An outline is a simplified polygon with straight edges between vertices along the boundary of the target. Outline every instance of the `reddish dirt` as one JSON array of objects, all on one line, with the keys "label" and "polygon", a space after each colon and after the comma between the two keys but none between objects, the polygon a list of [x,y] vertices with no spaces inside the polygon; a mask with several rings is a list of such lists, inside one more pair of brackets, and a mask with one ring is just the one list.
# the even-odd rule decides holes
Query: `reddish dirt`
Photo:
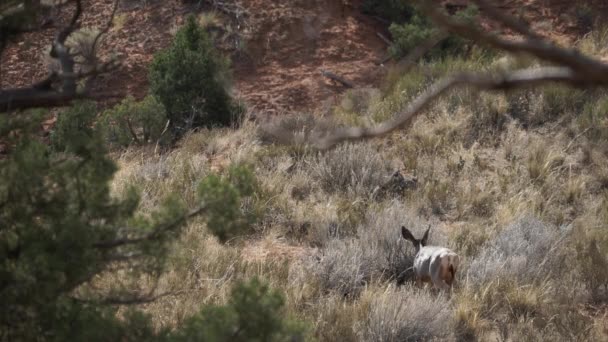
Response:
[{"label": "reddish dirt", "polygon": [[321,70],[328,70],[352,82],[357,86],[366,86],[378,81],[383,69],[374,64],[383,57],[387,45],[375,34],[382,30],[374,19],[364,16],[358,10],[359,0],[346,7],[341,0],[298,0],[284,1],[248,0],[243,3],[250,13],[255,13],[251,19],[254,26],[255,35],[248,43],[248,49],[253,63],[236,64],[237,87],[241,94],[256,111],[278,113],[314,108],[322,101],[344,90],[341,85],[333,84],[321,75]]},{"label": "reddish dirt", "polygon": [[[255,31],[248,35],[246,58],[238,58],[233,61],[236,90],[255,112],[279,113],[310,108],[343,89],[324,80],[319,71],[323,68],[338,74],[359,85],[368,85],[378,79],[380,69],[373,63],[382,57],[386,45],[375,35],[377,23],[359,13],[354,6],[342,6],[342,0],[323,1],[317,0],[284,1],[264,0],[245,0],[242,5],[250,15],[248,20]],[[114,25],[98,50],[118,55],[123,62],[120,68],[97,81],[97,88],[142,98],[147,92],[147,69],[155,53],[168,46],[172,38],[171,31],[183,23],[185,17],[191,10],[179,1],[157,1],[147,6],[121,6]],[[24,86],[44,78],[48,70],[42,51],[48,47],[55,33],[69,18],[72,8],[63,11],[54,25],[40,32],[24,34],[4,51],[0,73],[0,87],[5,88]],[[83,0],[82,27],[102,27],[110,16],[113,0]]]},{"label": "reddish dirt", "polygon": [[[283,113],[313,109],[344,91],[345,87],[333,83],[321,76],[321,68],[333,72],[360,86],[371,86],[380,79],[384,69],[374,63],[384,57],[386,46],[375,33],[383,29],[375,19],[363,15],[357,10],[361,0],[241,0],[242,4],[248,14],[247,21],[248,31],[241,28],[243,36],[247,38],[244,53],[236,54],[233,62],[236,91],[255,113]],[[111,103],[128,94],[141,99],[147,92],[147,69],[154,53],[169,45],[174,29],[183,23],[184,18],[191,10],[179,0],[162,0],[145,1],[121,0],[125,4],[119,11],[115,24],[99,48],[107,57],[110,53],[119,56],[123,62],[120,69],[100,78],[96,88],[117,93],[118,97],[109,101]],[[2,56],[0,74],[0,88],[10,88],[28,85],[43,78],[47,72],[43,51],[50,43],[54,34],[70,16],[71,6],[63,11],[54,25],[40,32],[24,34],[6,48]],[[536,28],[555,40],[567,45],[580,35],[572,3],[568,0],[501,0],[501,7],[515,14],[520,13]],[[104,25],[111,11],[113,0],[83,0],[84,13],[81,27],[100,27]],[[586,3],[591,4],[596,12],[608,15],[608,2],[597,0],[577,1],[577,6]]]}]

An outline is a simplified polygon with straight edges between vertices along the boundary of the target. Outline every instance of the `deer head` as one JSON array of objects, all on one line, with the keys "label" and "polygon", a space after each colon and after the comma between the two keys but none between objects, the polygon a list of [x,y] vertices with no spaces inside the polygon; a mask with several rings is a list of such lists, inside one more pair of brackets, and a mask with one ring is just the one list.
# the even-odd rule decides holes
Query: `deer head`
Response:
[{"label": "deer head", "polygon": [[421,248],[427,246],[428,239],[430,228],[432,226],[429,225],[422,238],[423,239],[416,239],[413,235],[408,229],[403,226],[402,225],[401,230],[403,238],[413,243],[417,253],[419,252]]}]

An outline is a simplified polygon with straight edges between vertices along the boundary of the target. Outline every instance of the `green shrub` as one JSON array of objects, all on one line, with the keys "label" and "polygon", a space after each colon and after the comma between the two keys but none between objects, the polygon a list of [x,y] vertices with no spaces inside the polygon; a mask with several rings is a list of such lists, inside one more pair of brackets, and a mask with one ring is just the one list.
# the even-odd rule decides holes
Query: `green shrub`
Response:
[{"label": "green shrub", "polygon": [[[393,23],[389,28],[394,41],[389,50],[392,55],[397,58],[405,56],[418,46],[423,44],[439,34],[440,30],[431,22],[425,17],[418,13],[414,13],[406,23],[401,24]],[[460,37],[450,35],[429,51],[427,56],[431,58],[436,58],[457,55],[465,53],[468,48],[468,42]],[[467,9],[459,12],[454,15],[459,20],[464,21],[473,25],[474,23],[473,19],[477,15],[478,11],[475,7],[468,7]]]},{"label": "green shrub", "polygon": [[236,123],[243,109],[233,102],[227,90],[228,68],[228,62],[217,53],[210,38],[204,30],[198,25],[194,16],[190,16],[185,25],[177,33],[174,41],[168,49],[157,54],[152,63],[150,73],[150,87],[151,91],[165,107],[170,120],[173,133],[179,136],[194,127],[208,126],[224,126]]},{"label": "green shrub", "polygon": [[[60,115],[61,129],[53,135],[65,149],[59,154],[37,138],[42,116],[36,113],[0,119],[0,139],[12,147],[10,153],[0,160],[0,204],[0,260],[0,340],[5,341],[249,341],[282,341],[302,337],[302,328],[283,317],[283,297],[256,281],[237,286],[225,306],[201,307],[202,311],[172,331],[164,328],[154,329],[151,319],[136,306],[128,304],[149,301],[155,286],[139,285],[143,279],[153,284],[157,283],[166,263],[170,246],[181,233],[188,216],[181,201],[169,199],[164,206],[145,215],[137,215],[138,197],[132,190],[119,199],[111,195],[110,184],[117,168],[107,156],[104,145],[87,123],[94,112],[90,104],[80,104]],[[225,225],[227,230],[238,225],[229,219],[241,220],[238,197],[251,194],[255,188],[251,171],[243,167],[230,168],[228,181],[221,180],[221,186],[212,187],[209,180],[201,188],[202,205],[208,205],[202,215],[209,221]],[[100,288],[98,282],[107,280],[118,279],[108,284],[108,288]],[[123,304],[120,315],[116,304]]]},{"label": "green shrub", "polygon": [[62,152],[68,150],[72,151],[80,144],[91,140],[94,135],[93,123],[96,113],[96,104],[93,102],[77,102],[74,105],[58,115],[56,123],[50,135],[51,142],[55,150]]},{"label": "green shrub", "polygon": [[222,177],[216,174],[212,174],[206,177],[201,183],[199,187],[199,193],[208,213],[207,220],[207,227],[220,241],[224,242],[243,233],[255,219],[254,215],[244,213],[241,208],[242,204],[242,200],[253,195],[257,187],[257,183],[254,175],[250,168],[246,166],[238,165],[230,168],[228,177]]},{"label": "green shrub", "polygon": [[578,28],[584,33],[587,33],[593,30],[594,24],[597,19],[597,15],[591,7],[585,4],[577,4],[574,9],[574,13],[577,23]]},{"label": "green shrub", "polygon": [[296,341],[303,340],[304,330],[302,324],[297,324],[285,318],[281,310],[284,305],[284,298],[280,293],[271,289],[255,278],[247,283],[239,284],[232,290],[231,296],[228,304],[223,306],[210,306],[203,309],[201,313],[186,322],[185,329],[175,334],[175,341]]},{"label": "green shrub", "polygon": [[401,23],[409,19],[414,14],[414,8],[405,1],[401,0],[364,0],[361,7],[363,13],[379,16],[380,17],[391,22]]},{"label": "green shrub", "polygon": [[129,96],[111,109],[104,112],[100,123],[105,139],[112,145],[125,147],[133,143],[140,144],[159,141],[167,121],[167,117],[165,109],[161,103],[154,97],[150,95],[140,101],[136,101],[133,97]]}]

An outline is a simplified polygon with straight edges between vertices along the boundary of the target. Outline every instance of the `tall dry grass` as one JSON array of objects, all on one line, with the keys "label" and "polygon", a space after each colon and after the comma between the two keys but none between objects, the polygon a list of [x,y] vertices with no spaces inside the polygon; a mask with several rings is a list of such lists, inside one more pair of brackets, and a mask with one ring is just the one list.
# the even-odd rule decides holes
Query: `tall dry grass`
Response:
[{"label": "tall dry grass", "polygon": [[[145,306],[158,326],[172,327],[206,303],[224,303],[231,287],[238,281],[257,275],[285,293],[288,313],[311,323],[313,337],[323,341],[414,340],[555,340],[602,340],[608,337],[605,321],[608,287],[607,188],[608,142],[602,128],[605,124],[604,101],[597,93],[551,87],[511,93],[479,95],[470,91],[457,91],[436,102],[408,128],[383,139],[341,146],[323,154],[301,145],[277,146],[252,123],[236,130],[225,129],[196,132],[186,137],[177,149],[157,155],[145,148],[134,148],[116,157],[120,168],[112,186],[117,197],[130,185],[142,191],[141,213],[149,212],[166,194],[177,193],[188,203],[193,205],[196,184],[209,172],[221,173],[233,162],[251,164],[260,183],[259,196],[264,210],[257,223],[258,234],[223,246],[208,234],[202,221],[193,221],[176,243],[157,290],[174,290],[176,294]],[[347,123],[376,122],[389,117],[429,83],[435,75],[416,72],[390,75],[381,97],[349,92],[331,124],[310,115],[289,117],[279,124],[305,137],[314,129]],[[411,269],[415,250],[398,233],[403,224],[418,234],[432,223],[431,243],[452,248],[464,258],[451,298],[411,287]],[[529,61],[498,57],[494,61],[449,59],[425,66],[441,71],[464,69],[500,70],[507,65],[530,65]],[[371,198],[370,193],[397,169],[416,176],[418,185],[391,198]],[[578,43],[591,51],[599,51],[602,34]]]}]

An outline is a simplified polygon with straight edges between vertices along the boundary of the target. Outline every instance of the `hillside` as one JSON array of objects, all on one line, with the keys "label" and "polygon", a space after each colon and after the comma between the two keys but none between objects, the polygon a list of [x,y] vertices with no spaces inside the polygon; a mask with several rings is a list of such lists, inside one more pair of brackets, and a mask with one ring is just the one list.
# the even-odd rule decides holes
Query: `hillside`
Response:
[{"label": "hillside", "polygon": [[[220,39],[218,43],[232,59],[237,94],[245,100],[252,111],[261,114],[279,114],[318,109],[336,101],[336,96],[347,90],[342,86],[332,83],[321,75],[320,70],[331,71],[351,81],[358,87],[376,86],[387,70],[376,64],[386,56],[386,45],[376,33],[388,36],[384,23],[360,12],[361,0],[308,1],[300,0],[277,1],[265,0],[235,1],[236,10],[223,12],[221,7],[203,6],[203,12],[214,12],[212,26],[219,26]],[[197,8],[177,0],[164,1],[123,1],[112,28],[99,49],[105,54],[114,54],[122,60],[121,68],[97,82],[98,89],[114,91],[118,98],[130,94],[140,99],[147,91],[147,68],[155,52],[168,46],[175,31],[183,22],[186,15]],[[24,34],[3,52],[4,68],[0,75],[0,86],[4,88],[26,85],[44,77],[48,69],[44,53],[58,25],[68,19],[65,11],[44,31]],[[571,44],[581,33],[571,2],[563,0],[504,0],[499,7],[512,13],[523,10],[523,17],[534,25],[535,29],[564,44]],[[102,27],[112,11],[113,0],[84,0],[85,15],[81,27]],[[608,5],[600,1],[586,0],[599,13],[608,13]],[[235,19],[234,13],[240,13],[239,20]]]}]

